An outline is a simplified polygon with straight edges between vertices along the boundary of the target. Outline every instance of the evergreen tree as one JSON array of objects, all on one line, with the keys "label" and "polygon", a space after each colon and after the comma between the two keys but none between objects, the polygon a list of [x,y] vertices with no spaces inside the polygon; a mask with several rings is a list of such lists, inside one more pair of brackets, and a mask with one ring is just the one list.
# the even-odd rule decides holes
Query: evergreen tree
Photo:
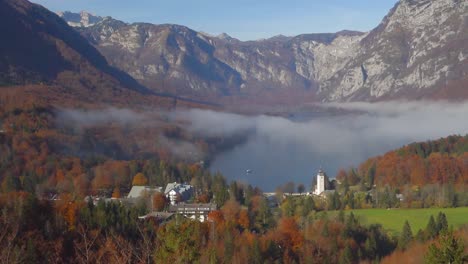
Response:
[{"label": "evergreen tree", "polygon": [[424,230],[419,229],[415,236],[415,240],[417,240],[417,241],[422,243],[422,242],[426,241],[427,237],[428,237],[426,232],[422,231]]},{"label": "evergreen tree", "polygon": [[341,206],[340,195],[335,191],[328,200],[330,201],[330,210],[337,210],[341,208]]},{"label": "evergreen tree", "polygon": [[464,248],[464,242],[460,239],[455,237],[452,230],[443,230],[438,240],[438,241],[430,245],[428,252],[426,256],[426,263],[431,264],[443,264],[447,263],[456,264],[461,264],[468,261],[468,256],[463,256]]},{"label": "evergreen tree", "polygon": [[434,219],[433,215],[431,215],[429,219],[429,221],[426,227],[425,231],[427,238],[427,239],[431,239],[436,237],[438,232],[435,220]]},{"label": "evergreen tree", "polygon": [[448,224],[446,216],[443,212],[439,212],[438,216],[437,217],[436,226],[437,234],[442,233],[440,232],[444,231],[448,230]]},{"label": "evergreen tree", "polygon": [[375,237],[375,235],[372,231],[367,239],[366,238],[365,245],[365,252],[368,258],[370,259],[374,259],[377,255],[377,243]]},{"label": "evergreen tree", "polygon": [[339,263],[346,264],[350,264],[355,262],[355,255],[354,255],[352,250],[350,246],[348,245],[347,244],[341,256]]},{"label": "evergreen tree", "polygon": [[398,241],[398,247],[403,250],[405,250],[413,238],[413,236],[411,228],[409,222],[406,220],[403,227],[400,237]]}]

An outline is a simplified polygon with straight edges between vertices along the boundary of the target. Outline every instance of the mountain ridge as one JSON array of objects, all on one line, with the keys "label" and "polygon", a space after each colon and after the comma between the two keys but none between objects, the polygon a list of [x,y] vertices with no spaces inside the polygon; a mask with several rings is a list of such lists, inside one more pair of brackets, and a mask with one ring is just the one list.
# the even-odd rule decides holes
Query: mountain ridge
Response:
[{"label": "mountain ridge", "polygon": [[281,100],[286,97],[307,98],[314,101],[373,101],[399,99],[446,99],[455,100],[468,98],[468,92],[463,87],[468,81],[467,73],[468,43],[468,9],[466,1],[454,0],[401,0],[394,6],[377,27],[366,33],[346,30],[334,33],[304,34],[290,37],[278,36],[256,41],[241,41],[224,34],[213,36],[180,25],[139,23],[128,24],[111,18],[105,19],[91,26],[77,28],[108,60],[110,64],[126,72],[150,89],[197,98],[216,100],[233,97],[242,98],[275,98]]}]

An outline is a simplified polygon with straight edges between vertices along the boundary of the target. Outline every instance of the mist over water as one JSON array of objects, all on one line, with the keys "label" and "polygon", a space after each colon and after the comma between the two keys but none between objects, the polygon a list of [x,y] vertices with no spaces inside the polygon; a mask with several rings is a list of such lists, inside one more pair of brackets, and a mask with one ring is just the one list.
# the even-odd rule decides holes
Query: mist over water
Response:
[{"label": "mist over water", "polygon": [[[247,131],[250,135],[246,143],[238,146],[215,157],[210,166],[212,172],[221,171],[228,179],[242,181],[259,187],[266,191],[273,191],[276,187],[289,181],[305,184],[309,188],[313,177],[321,166],[333,178],[339,169],[357,165],[370,157],[378,155],[413,142],[434,139],[454,134],[468,134],[468,103],[458,104],[442,102],[393,102],[375,104],[364,103],[330,104],[322,107],[337,107],[348,110],[360,111],[358,113],[335,116],[327,115],[306,120],[296,121],[280,117],[262,116],[249,117],[203,110],[192,110],[184,114],[191,122],[191,129],[197,133],[230,135],[240,131]],[[245,170],[253,170],[248,175]]]},{"label": "mist over water", "polygon": [[[113,108],[91,111],[64,109],[58,113],[58,125],[73,127],[78,134],[83,132],[87,127],[105,124],[118,124],[124,127],[147,129],[161,126],[164,122],[158,121],[163,118],[170,122],[174,122],[191,133],[203,138],[229,138],[248,135],[245,143],[235,146],[213,158],[209,169],[213,172],[219,171],[229,179],[245,182],[261,188],[265,191],[273,191],[278,186],[290,181],[304,184],[310,189],[312,178],[321,166],[333,178],[339,169],[358,165],[370,157],[383,154],[388,151],[413,142],[430,140],[455,134],[464,135],[468,133],[468,103],[428,102],[388,102],[372,104],[368,103],[322,104],[323,108],[339,108],[348,114],[334,115],[327,112],[321,116],[316,113],[301,113],[292,119],[262,115],[254,116],[246,116],[229,113],[195,109],[168,113],[157,111],[137,112],[127,109],[117,109]],[[203,151],[192,142],[179,140],[175,141],[157,133],[152,136],[162,146],[167,148],[177,157],[184,159],[192,157],[194,153],[200,153],[195,161],[199,160]]]}]

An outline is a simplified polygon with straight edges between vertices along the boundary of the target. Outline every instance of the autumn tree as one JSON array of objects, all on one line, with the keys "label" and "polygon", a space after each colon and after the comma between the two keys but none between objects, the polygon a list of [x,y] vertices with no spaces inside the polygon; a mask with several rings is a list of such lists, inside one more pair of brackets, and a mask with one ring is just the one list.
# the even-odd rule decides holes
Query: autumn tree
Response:
[{"label": "autumn tree", "polygon": [[166,196],[162,193],[158,192],[153,195],[153,210],[160,211],[164,210],[164,209],[168,202]]},{"label": "autumn tree", "polygon": [[120,188],[119,187],[115,187],[112,194],[112,198],[117,198],[115,199],[121,198]]},{"label": "autumn tree", "polygon": [[240,211],[239,215],[238,224],[244,229],[249,229],[250,223],[249,215],[247,210],[244,209]]},{"label": "autumn tree", "polygon": [[140,172],[141,173],[137,173],[134,177],[132,183],[133,186],[143,186],[147,185],[148,181],[144,174]]},{"label": "autumn tree", "polygon": [[183,220],[179,223],[173,221],[165,225],[158,230],[157,237],[157,246],[153,255],[155,263],[193,263],[198,262],[201,255],[202,240],[207,240],[208,231],[203,229],[202,224],[196,221]]}]

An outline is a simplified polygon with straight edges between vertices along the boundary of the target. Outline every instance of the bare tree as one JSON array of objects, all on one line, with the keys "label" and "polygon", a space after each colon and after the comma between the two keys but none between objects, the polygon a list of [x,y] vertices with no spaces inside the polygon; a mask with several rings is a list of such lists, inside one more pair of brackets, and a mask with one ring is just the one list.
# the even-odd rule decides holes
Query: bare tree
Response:
[{"label": "bare tree", "polygon": [[14,253],[15,241],[18,235],[19,231],[19,222],[8,222],[5,217],[2,222],[2,227],[0,231],[0,245],[1,249],[0,254],[0,263],[15,263],[19,262],[19,256]]},{"label": "bare tree", "polygon": [[80,237],[80,241],[74,241],[75,249],[77,253],[77,259],[79,263],[86,263],[86,264],[94,262],[96,258],[96,253],[92,250],[100,234],[100,230],[90,230],[84,225],[80,224],[77,228],[77,232]]},{"label": "bare tree", "polygon": [[152,254],[154,247],[154,243],[153,234],[149,234],[147,230],[142,226],[143,224],[138,223],[137,226],[140,236],[141,240],[140,238],[137,248],[137,250],[134,250],[135,257],[137,258],[139,263],[151,263]]},{"label": "bare tree", "polygon": [[112,232],[107,234],[105,239],[104,246],[100,248],[97,258],[97,263],[110,263],[123,264],[132,263],[132,259],[133,249],[132,245],[121,236]]}]

